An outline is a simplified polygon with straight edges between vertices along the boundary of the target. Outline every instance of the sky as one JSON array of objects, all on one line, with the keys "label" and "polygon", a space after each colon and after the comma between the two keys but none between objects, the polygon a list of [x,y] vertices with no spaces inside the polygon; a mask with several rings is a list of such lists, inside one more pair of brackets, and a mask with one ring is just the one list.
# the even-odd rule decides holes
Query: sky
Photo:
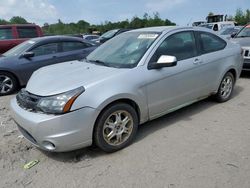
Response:
[{"label": "sky", "polygon": [[41,25],[45,23],[56,23],[59,18],[65,23],[76,22],[80,20],[84,20],[92,24],[99,24],[108,21],[119,21],[132,18],[136,16],[142,17],[146,13],[152,16],[154,12],[159,12],[161,18],[170,20],[178,25],[184,26],[195,21],[204,20],[210,11],[216,14],[221,14],[234,15],[237,8],[242,8],[243,10],[250,9],[250,0],[172,0],[0,0],[0,19],[9,19],[14,16],[23,16],[27,21]]}]

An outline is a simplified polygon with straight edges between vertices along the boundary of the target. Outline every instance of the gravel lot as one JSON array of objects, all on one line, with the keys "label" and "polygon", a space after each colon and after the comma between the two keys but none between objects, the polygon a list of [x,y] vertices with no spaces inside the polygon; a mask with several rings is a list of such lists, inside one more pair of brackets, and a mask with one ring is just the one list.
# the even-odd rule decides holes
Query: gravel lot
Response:
[{"label": "gravel lot", "polygon": [[[250,188],[250,86],[250,73],[246,73],[237,83],[232,100],[222,104],[218,104],[209,99],[205,100],[163,117],[140,126],[139,132],[135,143],[123,150],[112,154],[106,154],[95,148],[89,148],[67,153],[49,153],[41,151],[34,147],[21,137],[9,113],[9,100],[15,96],[0,97],[0,187],[28,187],[32,188],[37,187],[111,187],[154,187],[177,188]],[[35,159],[39,159],[40,163],[28,170],[23,169],[23,164]]]}]

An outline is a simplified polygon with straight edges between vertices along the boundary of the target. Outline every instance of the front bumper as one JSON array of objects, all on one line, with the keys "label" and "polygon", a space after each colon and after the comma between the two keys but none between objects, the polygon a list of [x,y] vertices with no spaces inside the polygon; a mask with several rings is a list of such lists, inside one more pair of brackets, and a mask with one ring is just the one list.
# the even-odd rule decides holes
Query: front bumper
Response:
[{"label": "front bumper", "polygon": [[243,68],[243,70],[250,70],[250,58],[248,59],[244,59]]},{"label": "front bumper", "polygon": [[20,131],[24,136],[28,140],[38,147],[44,150],[54,151],[59,152],[70,151],[92,145],[92,135],[95,121],[100,111],[89,107],[82,108],[78,110],[66,114],[60,115],[50,115],[31,112],[25,110],[19,107],[15,98],[11,100],[11,106],[12,116],[17,124]]}]

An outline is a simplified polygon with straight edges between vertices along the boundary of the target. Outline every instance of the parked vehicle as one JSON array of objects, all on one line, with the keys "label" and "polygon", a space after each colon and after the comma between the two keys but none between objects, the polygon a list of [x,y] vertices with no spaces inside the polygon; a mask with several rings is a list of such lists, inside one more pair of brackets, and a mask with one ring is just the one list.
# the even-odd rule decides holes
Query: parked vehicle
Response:
[{"label": "parked vehicle", "polygon": [[226,27],[222,29],[219,33],[219,35],[220,35],[228,39],[230,39],[233,34],[233,36],[235,35],[244,27],[240,26],[234,26],[236,27],[228,26],[230,27]]},{"label": "parked vehicle", "polygon": [[31,24],[26,24],[24,25],[0,25],[0,54],[4,53],[5,52],[19,44],[31,38],[39,37],[43,36],[43,34],[41,29],[39,26]]},{"label": "parked vehicle", "polygon": [[195,21],[197,22],[193,22],[192,25],[194,27],[201,25],[201,24],[205,24],[207,22],[203,21]]},{"label": "parked vehicle", "polygon": [[74,61],[46,67],[40,69],[33,74],[27,85],[26,89],[21,90],[11,102],[11,107],[14,119],[17,123],[19,129],[24,136],[36,146],[49,151],[68,151],[88,146],[94,143],[105,152],[113,152],[128,146],[136,136],[138,125],[176,110],[212,95],[220,102],[225,102],[231,98],[235,83],[241,72],[243,60],[240,46],[222,38],[203,28],[181,27],[154,27],[135,30],[124,33],[103,44],[94,51],[83,61]]},{"label": "parked vehicle", "polygon": [[233,42],[237,42],[238,43],[242,46],[244,59],[243,70],[250,70],[250,24],[248,24],[241,30],[236,35],[232,35],[233,38],[232,39]]},{"label": "parked vehicle", "polygon": [[213,23],[218,22],[229,21],[227,19],[227,15],[219,14],[217,15],[210,15],[206,17],[207,23]]},{"label": "parked vehicle", "polygon": [[120,34],[127,31],[132,30],[130,29],[116,29],[108,31],[102,35],[98,38],[97,39],[93,39],[92,41],[98,43],[103,43]]},{"label": "parked vehicle", "polygon": [[74,37],[56,36],[51,37],[45,37],[30,39],[15,47],[3,54],[0,58],[0,96],[10,94],[14,92],[20,86],[24,86],[34,71],[44,66],[67,61],[81,59],[85,57],[92,51],[96,48],[93,44],[85,40]]},{"label": "parked vehicle", "polygon": [[83,35],[83,39],[87,40],[91,40],[89,41],[97,39],[101,36],[97,35],[94,35],[88,34],[87,35]]},{"label": "parked vehicle", "polygon": [[83,38],[82,34],[68,34],[64,36],[68,36],[80,38],[82,39]]},{"label": "parked vehicle", "polygon": [[221,22],[207,23],[199,25],[199,27],[204,27],[210,29],[214,31],[219,31],[224,28],[227,27],[234,27],[235,25],[233,21],[223,21],[225,22]]}]

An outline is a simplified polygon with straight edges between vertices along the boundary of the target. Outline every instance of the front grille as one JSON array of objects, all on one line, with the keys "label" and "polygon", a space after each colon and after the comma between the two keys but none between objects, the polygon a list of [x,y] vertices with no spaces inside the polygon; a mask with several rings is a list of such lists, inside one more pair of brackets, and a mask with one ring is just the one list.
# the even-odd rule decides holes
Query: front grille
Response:
[{"label": "front grille", "polygon": [[245,50],[244,55],[246,57],[248,57],[250,54],[249,55],[249,50]]},{"label": "front grille", "polygon": [[28,111],[32,111],[34,112],[38,111],[37,105],[40,99],[40,97],[35,95],[31,94],[24,89],[22,89],[17,95],[16,97],[18,105],[22,108]]},{"label": "front grille", "polygon": [[243,69],[246,70],[250,70],[250,59],[246,59],[244,60]]}]

